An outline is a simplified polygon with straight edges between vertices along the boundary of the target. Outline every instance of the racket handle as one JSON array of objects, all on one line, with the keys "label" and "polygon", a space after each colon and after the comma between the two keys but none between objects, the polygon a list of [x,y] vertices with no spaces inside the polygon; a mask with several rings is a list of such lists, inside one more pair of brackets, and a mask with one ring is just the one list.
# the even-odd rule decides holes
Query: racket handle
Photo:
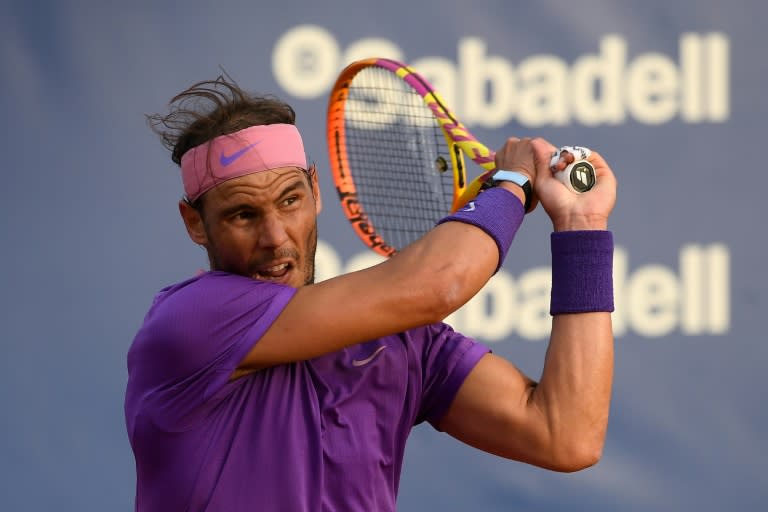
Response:
[{"label": "racket handle", "polygon": [[478,195],[482,187],[491,175],[496,172],[495,168],[484,172],[467,185],[460,196],[456,197],[452,206],[451,213],[454,213],[464,207],[467,203]]},{"label": "racket handle", "polygon": [[565,185],[570,190],[575,193],[580,194],[588,191],[592,189],[596,182],[596,173],[593,165],[585,159],[577,160],[570,164],[563,170],[555,173],[555,177]]}]

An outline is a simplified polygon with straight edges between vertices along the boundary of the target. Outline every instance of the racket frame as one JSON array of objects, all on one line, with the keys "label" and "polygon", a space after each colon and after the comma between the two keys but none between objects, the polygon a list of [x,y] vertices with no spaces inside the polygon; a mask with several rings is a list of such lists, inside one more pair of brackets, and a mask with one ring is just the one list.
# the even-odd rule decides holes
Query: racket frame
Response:
[{"label": "racket frame", "polygon": [[[371,58],[352,62],[340,73],[332,89],[328,104],[326,132],[332,174],[344,213],[358,236],[374,251],[389,258],[398,250],[387,244],[373,226],[358,199],[356,186],[348,170],[345,127],[345,106],[353,79],[360,71],[374,66],[393,73],[419,94],[438,122],[441,128],[449,149],[454,179],[451,212],[455,212],[478,194],[482,185],[496,170],[495,153],[479,142],[458,119],[439,94],[424,77],[408,66],[392,59]],[[468,184],[464,160],[465,153],[484,171]]]}]

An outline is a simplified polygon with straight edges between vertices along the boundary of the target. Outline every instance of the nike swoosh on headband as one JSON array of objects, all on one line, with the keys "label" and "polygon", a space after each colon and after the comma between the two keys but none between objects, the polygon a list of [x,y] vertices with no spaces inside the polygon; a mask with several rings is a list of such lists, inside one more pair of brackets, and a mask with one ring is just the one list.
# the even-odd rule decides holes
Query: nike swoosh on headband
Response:
[{"label": "nike swoosh on headband", "polygon": [[252,143],[229,155],[225,155],[223,151],[220,155],[220,164],[225,167],[231,164],[241,157],[247,152],[255,146],[259,144],[262,141],[257,141]]}]

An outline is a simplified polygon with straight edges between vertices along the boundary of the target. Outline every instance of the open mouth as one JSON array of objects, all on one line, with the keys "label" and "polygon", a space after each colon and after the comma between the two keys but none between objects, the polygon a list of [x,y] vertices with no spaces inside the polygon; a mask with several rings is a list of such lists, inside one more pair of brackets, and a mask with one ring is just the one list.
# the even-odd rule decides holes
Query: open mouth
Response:
[{"label": "open mouth", "polygon": [[255,271],[254,277],[261,280],[272,281],[280,281],[284,280],[292,269],[292,265],[287,262],[268,267],[263,267]]}]

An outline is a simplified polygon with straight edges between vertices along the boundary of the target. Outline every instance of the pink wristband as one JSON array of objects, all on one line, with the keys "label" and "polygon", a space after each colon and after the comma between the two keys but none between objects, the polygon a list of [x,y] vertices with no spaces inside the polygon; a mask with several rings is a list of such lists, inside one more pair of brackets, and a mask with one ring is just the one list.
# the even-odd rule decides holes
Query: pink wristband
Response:
[{"label": "pink wristband", "polygon": [[568,231],[551,233],[552,273],[552,284],[550,314],[554,315],[564,313],[605,312],[614,312],[613,282],[612,277],[613,248],[614,249],[612,233],[608,231]]}]

